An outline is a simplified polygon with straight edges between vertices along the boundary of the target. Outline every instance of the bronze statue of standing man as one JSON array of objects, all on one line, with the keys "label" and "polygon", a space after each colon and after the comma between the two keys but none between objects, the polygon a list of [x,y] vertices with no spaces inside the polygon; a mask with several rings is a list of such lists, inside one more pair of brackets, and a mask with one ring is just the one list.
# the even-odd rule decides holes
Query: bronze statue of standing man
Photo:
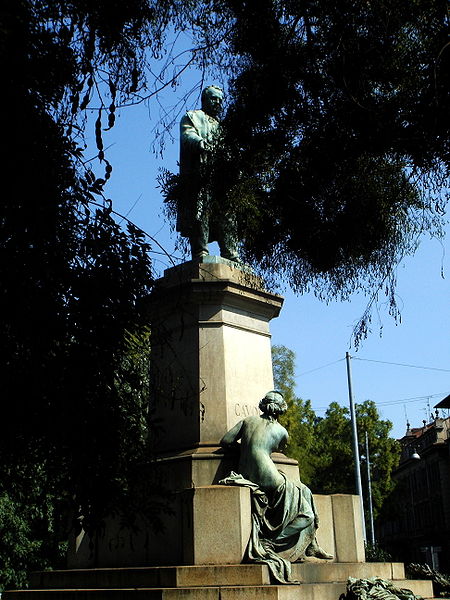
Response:
[{"label": "bronze statue of standing man", "polygon": [[202,109],[189,111],[182,118],[180,124],[180,160],[181,194],[178,205],[177,224],[177,231],[189,239],[193,259],[200,259],[208,254],[208,242],[218,241],[221,256],[232,261],[239,262],[237,246],[236,225],[232,215],[228,214],[222,202],[212,196],[210,177],[213,154],[220,140],[220,125],[218,119],[223,104],[223,91],[218,86],[209,86],[202,91]]}]

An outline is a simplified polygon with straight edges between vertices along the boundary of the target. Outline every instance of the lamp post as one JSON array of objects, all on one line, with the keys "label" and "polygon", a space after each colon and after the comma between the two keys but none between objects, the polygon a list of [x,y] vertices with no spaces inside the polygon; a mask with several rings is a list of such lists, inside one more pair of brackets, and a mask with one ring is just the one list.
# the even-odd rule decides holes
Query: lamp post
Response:
[{"label": "lamp post", "polygon": [[366,430],[365,435],[365,443],[366,461],[367,477],[368,495],[369,513],[370,525],[371,543],[373,547],[375,544],[374,518],[373,513],[372,490],[371,487],[371,468],[369,450],[368,436],[368,432]]},{"label": "lamp post", "polygon": [[367,540],[365,524],[365,519],[363,499],[362,490],[358,441],[355,407],[353,399],[352,382],[350,359],[350,354],[346,351],[346,357],[347,375],[349,399],[351,420],[354,463],[356,493],[358,494],[360,501],[360,506],[362,522],[363,537],[365,544]]}]

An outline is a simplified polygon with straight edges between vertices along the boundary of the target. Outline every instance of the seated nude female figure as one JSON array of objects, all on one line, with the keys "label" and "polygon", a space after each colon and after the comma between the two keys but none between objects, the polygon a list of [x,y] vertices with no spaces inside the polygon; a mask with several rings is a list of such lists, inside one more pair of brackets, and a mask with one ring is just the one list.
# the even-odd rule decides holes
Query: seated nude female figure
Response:
[{"label": "seated nude female figure", "polygon": [[277,417],[286,411],[287,406],[281,393],[277,391],[269,391],[259,404],[262,415],[248,417],[238,423],[221,439],[222,447],[240,447],[239,473],[232,473],[220,483],[246,486],[252,489],[252,508],[253,530],[248,552],[250,561],[267,562],[274,576],[280,581],[287,582],[290,576],[289,562],[302,561],[308,556],[327,559],[333,558],[318,546],[315,535],[318,524],[318,519],[311,491],[298,480],[290,482],[282,472],[278,471],[271,457],[271,453],[283,449],[288,439],[288,434],[285,428],[277,422]]},{"label": "seated nude female figure", "polygon": [[287,407],[281,393],[272,390],[261,400],[259,407],[263,414],[259,416],[250,416],[236,424],[222,439],[220,444],[225,447],[235,446],[239,439],[241,440],[240,449],[239,472],[247,479],[255,483],[264,491],[269,493],[277,488],[284,482],[284,478],[277,469],[271,458],[271,452],[283,451],[288,439],[288,434],[285,428],[276,420],[278,415],[282,414],[286,411]]}]

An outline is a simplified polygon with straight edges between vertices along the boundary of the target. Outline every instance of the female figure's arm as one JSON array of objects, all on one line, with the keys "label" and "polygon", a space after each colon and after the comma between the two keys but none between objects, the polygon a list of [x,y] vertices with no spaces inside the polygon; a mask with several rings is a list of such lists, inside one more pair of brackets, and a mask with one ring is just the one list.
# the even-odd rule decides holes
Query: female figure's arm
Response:
[{"label": "female figure's arm", "polygon": [[289,437],[289,436],[286,430],[283,428],[284,429],[283,436],[282,436],[278,445],[278,449],[276,449],[280,452],[283,452],[287,444]]},{"label": "female figure's arm", "polygon": [[221,447],[228,447],[235,446],[240,438],[242,437],[242,433],[243,419],[224,435],[220,442]]}]

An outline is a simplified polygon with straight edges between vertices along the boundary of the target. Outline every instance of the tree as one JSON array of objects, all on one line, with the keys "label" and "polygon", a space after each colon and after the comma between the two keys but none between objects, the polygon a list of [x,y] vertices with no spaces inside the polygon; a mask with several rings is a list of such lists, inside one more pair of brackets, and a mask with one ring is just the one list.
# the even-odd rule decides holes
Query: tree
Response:
[{"label": "tree", "polygon": [[[229,0],[221,5],[226,18],[217,66],[218,70],[226,63],[229,87],[229,107],[223,123],[225,141],[216,156],[216,168],[207,183],[215,190],[218,211],[227,207],[238,215],[245,259],[273,280],[285,279],[299,293],[312,290],[321,298],[346,298],[357,289],[372,292],[368,307],[356,328],[356,343],[369,332],[372,308],[381,290],[387,294],[390,314],[398,318],[395,295],[395,268],[403,257],[414,252],[423,231],[440,236],[449,183],[449,75],[448,14],[446,1],[404,0],[378,0],[367,5],[351,2],[297,2],[266,0],[258,3]],[[173,214],[179,193],[178,178],[168,174],[162,185]],[[205,3],[205,10],[215,10],[214,4]]]},{"label": "tree", "polygon": [[315,449],[321,459],[315,474],[316,492],[321,493],[355,493],[352,446],[351,441],[351,430],[349,416],[349,411],[346,407],[342,407],[335,402],[331,402],[323,419],[318,420],[315,432]]},{"label": "tree", "polygon": [[[129,221],[124,229],[118,225],[104,187],[113,172],[103,142],[104,130],[114,126],[116,107],[127,102],[140,101],[148,91],[144,73],[152,57],[163,56],[166,29],[170,27],[195,29],[204,6],[195,9],[196,2],[116,1],[5,0],[0,10],[0,53],[3,87],[1,118],[5,156],[1,163],[3,192],[0,202],[0,271],[2,282],[0,297],[2,345],[0,359],[4,425],[0,439],[0,488],[2,527],[15,527],[17,545],[0,548],[9,570],[2,572],[2,582],[20,584],[27,567],[57,564],[59,540],[67,538],[67,531],[75,522],[89,530],[98,525],[113,503],[116,509],[126,505],[137,465],[148,459],[147,436],[148,397],[144,394],[148,352],[141,349],[137,359],[132,340],[141,337],[142,301],[154,285],[147,237]],[[85,144],[86,107],[96,107],[94,152]],[[193,49],[186,61],[205,60],[216,39],[212,27],[207,42]],[[153,76],[148,86],[160,81]]]},{"label": "tree", "polygon": [[308,485],[313,481],[316,465],[316,457],[314,453],[314,430],[315,414],[311,407],[311,401],[305,401],[295,395],[295,353],[287,347],[275,344],[272,348],[272,357],[275,387],[282,392],[289,409],[279,420],[289,432],[289,439],[286,449],[286,453],[289,457],[294,458],[299,462],[301,480]]},{"label": "tree", "polygon": [[67,548],[67,539],[65,535],[68,525],[64,521],[64,511],[61,511],[61,497],[51,492],[46,486],[47,480],[45,466],[40,469],[35,469],[34,478],[30,479],[26,491],[26,496],[8,481],[8,491],[3,491],[0,495],[0,589],[15,587],[25,587],[28,582],[28,575],[30,570],[38,570],[65,566],[65,555]]},{"label": "tree", "polygon": [[[133,462],[141,457],[142,447],[135,438],[133,422],[140,408],[136,403],[124,410],[123,395],[113,383],[127,349],[125,334],[139,323],[138,300],[149,291],[152,281],[147,241],[135,226],[123,231],[112,218],[110,206],[98,193],[103,182],[93,176],[88,167],[82,168],[80,147],[76,145],[76,98],[81,81],[94,77],[94,55],[107,55],[112,64],[114,51],[126,38],[127,14],[117,15],[118,38],[107,27],[112,24],[111,5],[103,7],[110,17],[93,25],[100,4],[18,1],[2,3],[0,56],[3,76],[2,127],[4,147],[7,151],[1,165],[4,190],[0,201],[1,347],[0,364],[2,384],[2,434],[0,440],[0,484],[2,540],[2,584],[20,585],[26,568],[58,564],[59,540],[66,540],[72,517],[84,514],[86,526],[101,519],[111,499],[121,494]],[[126,50],[121,71],[127,74]],[[110,172],[108,164],[103,161],[106,175]],[[122,58],[116,57],[117,69]]]},{"label": "tree", "polygon": [[[354,468],[352,445],[351,423],[348,409],[332,402],[326,412],[325,417],[318,422],[315,430],[316,442],[315,451],[321,456],[321,462],[316,470],[314,478],[318,493],[355,493]],[[393,425],[390,421],[380,419],[375,403],[367,400],[355,406],[357,423],[358,437],[361,446],[360,455],[365,454],[364,443],[366,430],[368,437],[372,475],[372,488],[374,515],[378,514],[385,498],[390,494],[394,487],[392,473],[398,463],[400,452],[399,443],[388,435]],[[368,508],[367,484],[362,488]],[[365,468],[361,469],[365,479]]]},{"label": "tree", "polygon": [[[238,69],[231,85],[231,102],[225,122],[227,140],[225,154],[231,156],[227,169],[226,188],[238,202],[245,197],[243,221],[249,252],[266,268],[283,272],[299,292],[314,286],[320,296],[346,295],[358,287],[377,286],[381,281],[392,280],[393,270],[401,256],[414,250],[419,233],[433,228],[442,211],[449,164],[449,76],[448,15],[446,2],[373,1],[368,5],[326,2],[297,3],[264,1],[256,5],[250,2],[230,2],[236,21],[232,33],[233,50],[238,54]],[[220,155],[219,180],[224,160]]]},{"label": "tree", "polygon": [[[359,439],[361,448],[361,456],[365,455],[365,432],[367,432],[370,457],[372,484],[372,491],[375,517],[378,515],[385,500],[389,496],[396,484],[392,477],[392,473],[398,465],[400,457],[400,444],[389,435],[393,425],[390,421],[381,419],[374,401],[367,400],[356,406],[356,413]],[[362,467],[363,482],[366,480],[366,469]],[[368,506],[367,487],[365,485],[366,507]]]},{"label": "tree", "polygon": [[287,403],[291,405],[295,398],[295,352],[283,345],[272,345],[272,360],[274,383],[275,387],[282,392]]},{"label": "tree", "polygon": [[[291,436],[285,453],[298,460],[302,481],[312,486],[313,493],[333,494],[338,493],[355,493],[354,467],[351,426],[349,410],[332,401],[323,418],[316,417],[309,400],[303,401],[295,396],[295,353],[284,346],[274,346],[272,350],[273,354],[274,378],[276,387],[282,391],[288,404],[288,411],[281,420]],[[389,436],[393,423],[380,418],[374,402],[368,400],[355,406],[359,443],[364,444],[366,430],[368,435],[372,473],[372,492],[375,517],[378,514],[384,501],[391,493],[394,487],[392,473],[398,463],[400,451],[398,442]],[[364,492],[367,507],[367,485]],[[361,448],[361,455],[365,453],[365,449]],[[366,470],[362,468],[364,479]]]}]

